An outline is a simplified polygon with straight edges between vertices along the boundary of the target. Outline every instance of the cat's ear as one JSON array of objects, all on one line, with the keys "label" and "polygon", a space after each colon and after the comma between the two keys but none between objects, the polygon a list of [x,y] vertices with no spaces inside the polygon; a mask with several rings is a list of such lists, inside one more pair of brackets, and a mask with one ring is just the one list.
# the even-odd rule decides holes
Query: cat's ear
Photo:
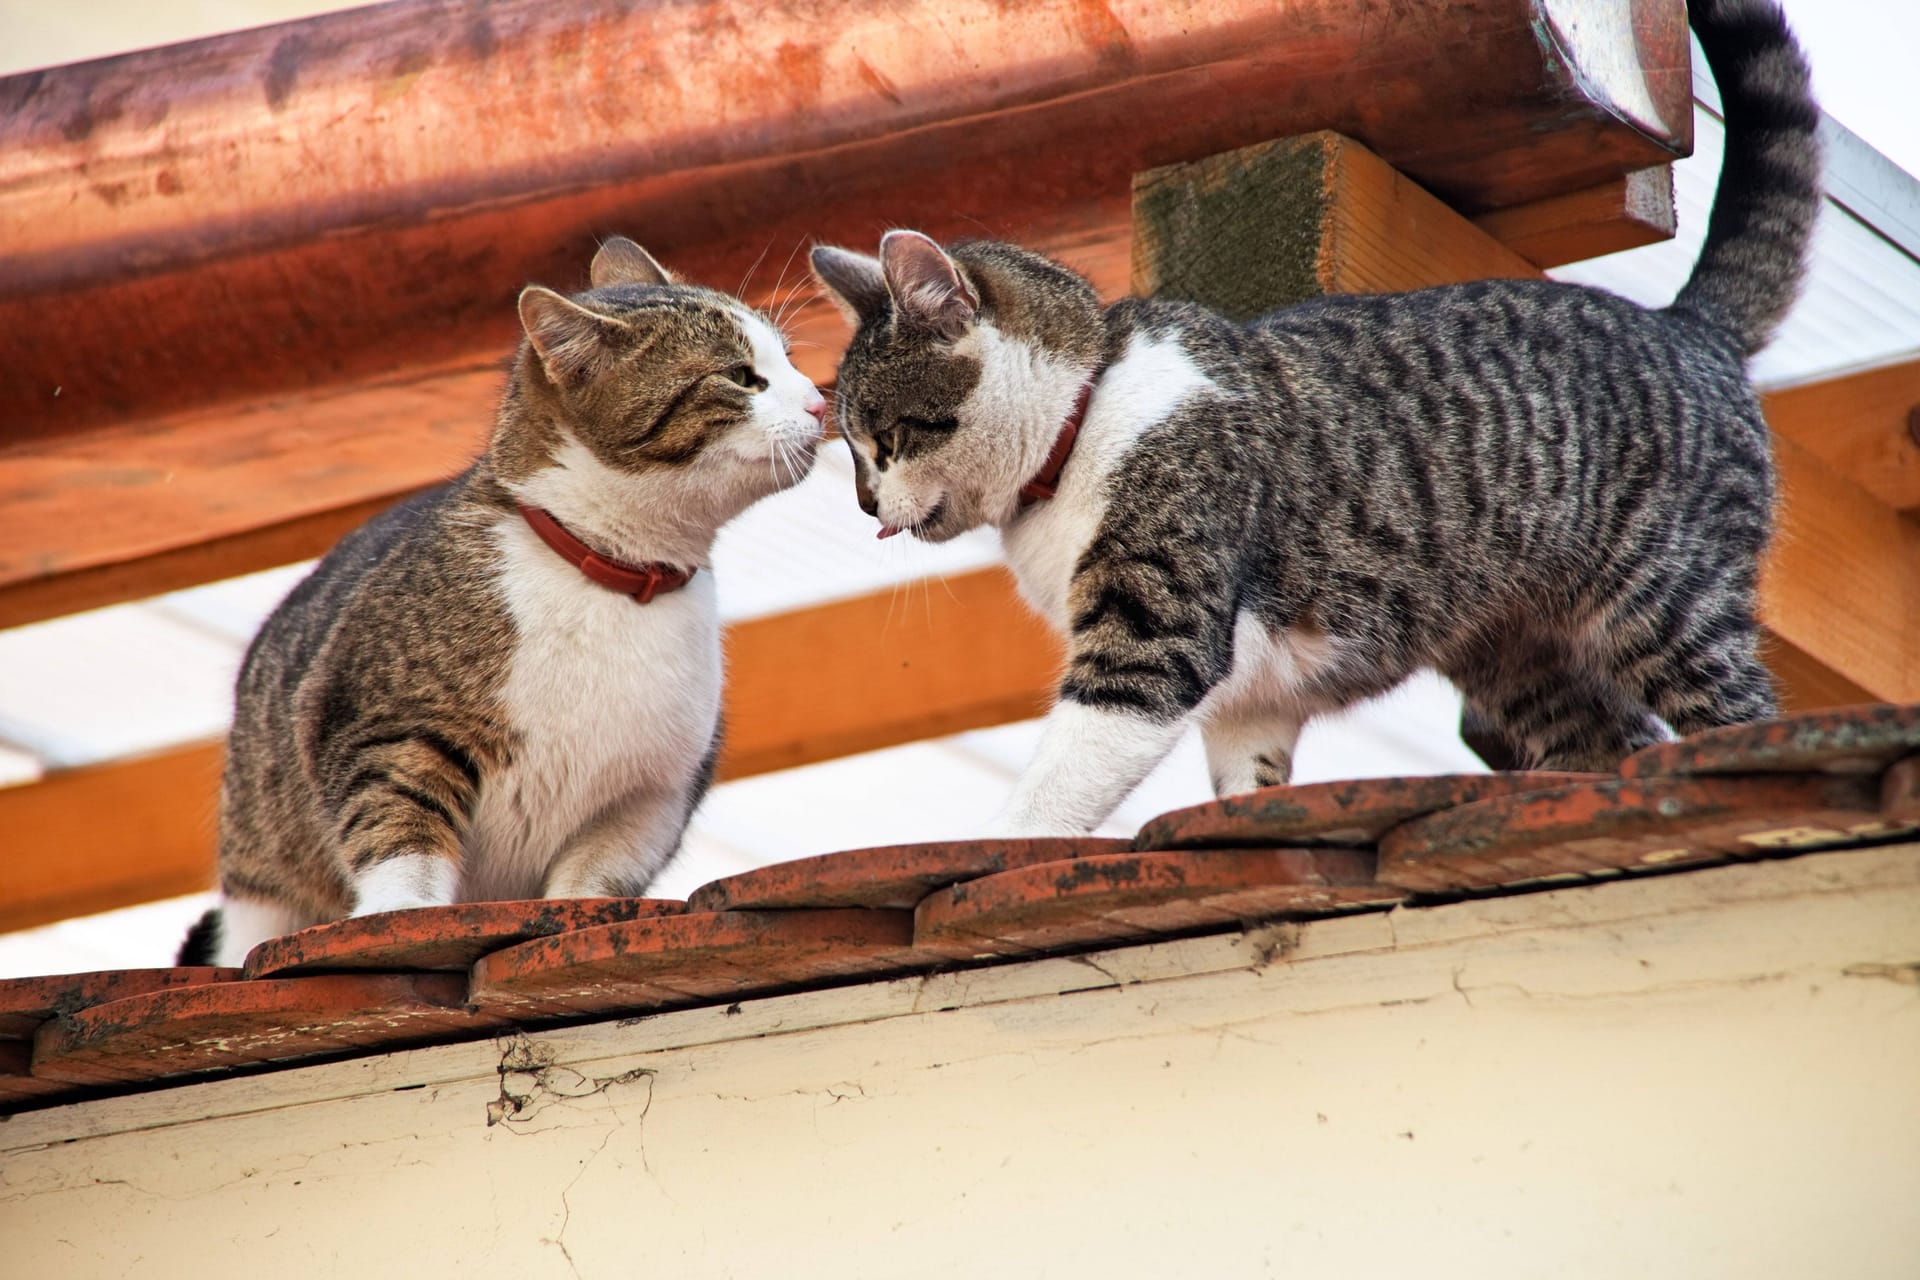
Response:
[{"label": "cat's ear", "polygon": [[608,363],[618,341],[628,330],[616,319],[595,313],[540,285],[530,285],[520,293],[518,309],[526,335],[550,378],[559,385],[585,381]]},{"label": "cat's ear", "polygon": [[617,285],[666,285],[674,283],[673,276],[639,245],[623,236],[614,236],[601,245],[590,265],[590,284],[595,289]]},{"label": "cat's ear", "polygon": [[814,276],[830,300],[848,321],[856,327],[879,312],[888,299],[887,290],[879,259],[836,247],[821,245],[811,251],[810,260]]},{"label": "cat's ear", "polygon": [[918,232],[898,230],[887,233],[880,243],[880,260],[887,287],[900,316],[951,339],[962,335],[979,310],[980,299],[954,262],[933,240]]}]

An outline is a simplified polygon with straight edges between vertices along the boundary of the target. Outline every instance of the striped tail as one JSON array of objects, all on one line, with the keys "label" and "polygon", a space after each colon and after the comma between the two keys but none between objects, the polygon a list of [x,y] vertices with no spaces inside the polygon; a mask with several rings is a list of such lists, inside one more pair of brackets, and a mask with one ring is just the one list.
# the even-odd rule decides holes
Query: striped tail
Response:
[{"label": "striped tail", "polygon": [[1774,0],[1688,0],[1688,12],[1722,96],[1726,129],[1725,153],[1703,253],[1672,306],[1714,322],[1735,336],[1749,356],[1764,347],[1796,297],[1804,271],[1809,240],[1821,197],[1817,107],[1812,97],[1806,61]]}]

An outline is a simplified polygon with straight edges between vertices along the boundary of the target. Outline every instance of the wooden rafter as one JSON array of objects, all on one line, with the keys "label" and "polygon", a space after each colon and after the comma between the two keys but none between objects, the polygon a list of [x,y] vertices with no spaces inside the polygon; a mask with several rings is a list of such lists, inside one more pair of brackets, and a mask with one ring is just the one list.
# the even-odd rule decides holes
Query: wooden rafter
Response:
[{"label": "wooden rafter", "polygon": [[1910,358],[1902,362],[1813,381],[1773,391],[1765,400],[1766,413],[1777,434],[1857,485],[1881,505],[1920,516],[1920,358]]}]

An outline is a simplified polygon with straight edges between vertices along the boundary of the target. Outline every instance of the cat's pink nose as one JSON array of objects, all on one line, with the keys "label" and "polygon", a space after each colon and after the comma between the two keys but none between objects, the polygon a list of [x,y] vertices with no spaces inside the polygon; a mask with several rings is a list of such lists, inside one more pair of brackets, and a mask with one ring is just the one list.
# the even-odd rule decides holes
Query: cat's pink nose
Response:
[{"label": "cat's pink nose", "polygon": [[824,418],[827,407],[827,401],[815,390],[810,394],[810,398],[804,402],[802,407],[804,411],[815,418],[817,424],[824,425]]}]

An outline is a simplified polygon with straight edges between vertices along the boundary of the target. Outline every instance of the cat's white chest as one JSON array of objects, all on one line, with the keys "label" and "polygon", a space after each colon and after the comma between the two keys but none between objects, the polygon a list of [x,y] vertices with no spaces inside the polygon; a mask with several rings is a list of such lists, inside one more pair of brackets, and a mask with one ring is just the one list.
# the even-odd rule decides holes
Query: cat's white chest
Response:
[{"label": "cat's white chest", "polygon": [[1137,332],[1129,341],[1125,354],[1101,375],[1057,495],[1028,510],[1003,532],[1003,547],[1024,599],[1062,634],[1069,630],[1068,598],[1074,570],[1099,529],[1110,500],[1125,501],[1125,494],[1111,494],[1109,481],[1116,467],[1142,436],[1192,397],[1212,391],[1214,384],[1176,340]]},{"label": "cat's white chest", "polygon": [[670,795],[688,789],[710,745],[719,713],[722,679],[715,588],[710,572],[697,573],[687,586],[644,605],[588,581],[515,521],[500,526],[501,586],[518,636],[500,701],[513,733],[512,762],[484,784],[468,843],[461,895],[465,899],[539,896],[549,862],[595,817],[636,792]]}]

